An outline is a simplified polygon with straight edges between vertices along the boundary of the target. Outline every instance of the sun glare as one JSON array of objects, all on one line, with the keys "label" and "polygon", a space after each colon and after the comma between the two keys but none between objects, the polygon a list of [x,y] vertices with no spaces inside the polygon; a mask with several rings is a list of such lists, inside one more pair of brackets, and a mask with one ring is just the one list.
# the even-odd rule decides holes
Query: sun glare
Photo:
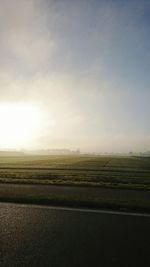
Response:
[{"label": "sun glare", "polygon": [[39,108],[35,106],[30,104],[19,103],[6,103],[0,105],[0,147],[2,148],[6,148],[11,149],[15,148],[17,149],[27,147],[31,145],[39,130],[41,125],[41,116]]}]

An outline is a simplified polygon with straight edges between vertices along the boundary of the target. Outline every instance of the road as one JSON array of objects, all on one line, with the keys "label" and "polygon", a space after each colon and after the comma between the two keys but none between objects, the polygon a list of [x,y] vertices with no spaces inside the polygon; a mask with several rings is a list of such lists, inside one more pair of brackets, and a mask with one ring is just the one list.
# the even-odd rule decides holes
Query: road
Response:
[{"label": "road", "polygon": [[0,267],[22,267],[27,266],[56,267],[89,266],[93,267],[102,266],[120,267],[135,266],[150,266],[150,216],[137,215],[124,213],[114,213],[112,212],[84,210],[38,206],[30,205],[8,204],[0,204]]}]

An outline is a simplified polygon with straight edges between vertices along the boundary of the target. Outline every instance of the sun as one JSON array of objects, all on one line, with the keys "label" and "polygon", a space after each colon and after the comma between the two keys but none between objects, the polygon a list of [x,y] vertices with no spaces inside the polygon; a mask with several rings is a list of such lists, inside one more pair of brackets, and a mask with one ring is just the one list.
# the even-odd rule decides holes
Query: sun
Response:
[{"label": "sun", "polygon": [[23,103],[2,103],[4,104],[0,104],[0,148],[15,149],[25,148],[31,145],[35,138],[36,138],[37,134],[40,129],[41,125],[41,113],[39,108],[35,105]]}]

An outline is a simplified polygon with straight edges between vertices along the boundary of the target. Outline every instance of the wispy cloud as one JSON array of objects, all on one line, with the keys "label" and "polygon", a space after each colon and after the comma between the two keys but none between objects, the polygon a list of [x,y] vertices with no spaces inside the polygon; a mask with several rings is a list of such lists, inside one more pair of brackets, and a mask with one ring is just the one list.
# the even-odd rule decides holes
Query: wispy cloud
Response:
[{"label": "wispy cloud", "polygon": [[11,1],[1,1],[0,6],[0,14],[1,36],[1,55],[2,59],[1,68],[4,66],[9,68],[13,67],[17,71],[21,70],[22,73],[30,71],[41,71],[44,65],[47,65],[50,59],[54,52],[55,48],[55,43],[50,34],[47,23],[47,11],[44,7],[42,1],[36,0],[38,1],[33,0],[29,1],[21,0],[15,0]]}]

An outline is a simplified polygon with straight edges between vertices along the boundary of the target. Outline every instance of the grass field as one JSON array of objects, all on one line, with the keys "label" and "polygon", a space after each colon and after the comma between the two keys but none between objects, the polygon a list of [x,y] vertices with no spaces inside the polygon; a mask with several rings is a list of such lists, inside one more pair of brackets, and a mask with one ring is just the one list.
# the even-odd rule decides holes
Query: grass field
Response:
[{"label": "grass field", "polygon": [[75,185],[79,185],[94,186],[114,188],[143,189],[150,189],[150,157],[120,157],[80,156],[25,156],[23,157],[0,157],[0,183],[16,183],[39,184],[52,184]]},{"label": "grass field", "polygon": [[[81,156],[24,156],[22,157],[0,157],[0,201],[7,201],[25,203],[31,203],[76,206],[81,206],[103,208],[117,208],[121,209],[146,211],[150,212],[150,199],[149,195],[150,185],[150,157],[121,157]],[[53,187],[43,187],[43,185],[53,185]],[[65,186],[69,186],[67,190]]]}]

